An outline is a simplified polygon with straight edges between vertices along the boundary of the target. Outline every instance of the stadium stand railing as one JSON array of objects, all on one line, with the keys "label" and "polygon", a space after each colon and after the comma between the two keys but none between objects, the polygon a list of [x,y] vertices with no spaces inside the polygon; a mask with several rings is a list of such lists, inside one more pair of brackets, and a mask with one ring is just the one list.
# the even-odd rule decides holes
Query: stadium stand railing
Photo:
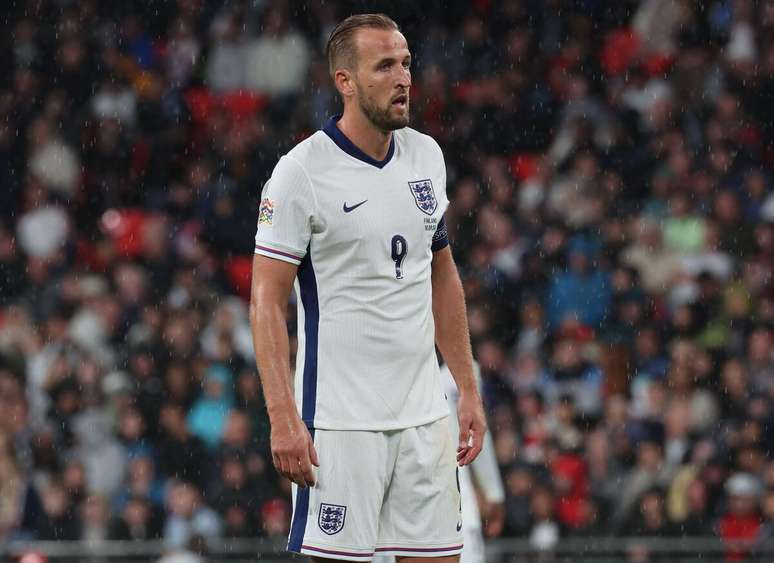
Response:
[{"label": "stadium stand railing", "polygon": [[[754,543],[729,545],[714,537],[695,538],[635,537],[599,537],[595,538],[565,538],[550,549],[537,550],[529,540],[520,538],[505,538],[490,540],[486,543],[487,563],[558,563],[571,562],[582,563],[655,562],[664,563],[700,560],[704,563],[719,563],[729,561],[774,561],[774,539]],[[0,547],[0,561],[17,561],[25,552],[33,552],[47,556],[50,563],[100,562],[111,563],[136,563],[156,561],[169,550],[162,541],[137,541],[71,542],[54,541],[50,542],[16,542]],[[299,557],[286,552],[284,541],[260,539],[235,539],[208,541],[208,552],[204,559],[211,563],[234,563],[259,561],[269,563],[299,561]]]}]

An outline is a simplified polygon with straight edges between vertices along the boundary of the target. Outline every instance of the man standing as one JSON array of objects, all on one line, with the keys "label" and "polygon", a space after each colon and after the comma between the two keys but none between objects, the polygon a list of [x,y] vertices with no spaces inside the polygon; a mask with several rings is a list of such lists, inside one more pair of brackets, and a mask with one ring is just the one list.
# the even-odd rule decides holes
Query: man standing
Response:
[{"label": "man standing", "polygon": [[[433,139],[406,127],[409,121],[410,51],[395,22],[380,13],[348,17],[333,30],[327,48],[331,75],[344,102],[344,112],[281,158],[264,190],[259,210],[250,311],[254,344],[271,422],[271,447],[275,468],[294,483],[294,506],[288,549],[321,560],[369,561],[376,553],[396,556],[401,561],[457,562],[462,546],[460,503],[454,447],[448,431],[446,406],[435,348],[437,344],[459,387],[457,463],[467,465],[479,455],[485,431],[484,413],[474,377],[462,287],[449,247],[442,214],[447,207],[445,166],[441,150]],[[286,306],[294,281],[298,297],[298,349],[294,388],[290,383]]]}]

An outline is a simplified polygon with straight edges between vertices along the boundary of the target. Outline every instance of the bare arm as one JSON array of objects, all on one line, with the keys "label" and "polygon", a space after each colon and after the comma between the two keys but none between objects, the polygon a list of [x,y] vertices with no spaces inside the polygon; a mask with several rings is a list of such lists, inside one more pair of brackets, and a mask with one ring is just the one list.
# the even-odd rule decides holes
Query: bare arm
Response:
[{"label": "bare arm", "polygon": [[310,486],[315,483],[311,464],[318,465],[317,457],[310,434],[300,417],[295,404],[290,380],[289,345],[286,321],[287,303],[297,271],[296,265],[255,254],[253,264],[250,311],[250,317],[255,355],[271,425],[271,446],[274,465],[279,473],[301,486]]},{"label": "bare arm", "polygon": [[458,449],[458,461],[460,465],[466,465],[472,462],[481,450],[486,427],[482,403],[474,375],[469,333],[462,285],[449,246],[434,253],[432,264],[432,294],[436,341],[445,362],[448,366],[459,390],[458,413],[460,431]]}]

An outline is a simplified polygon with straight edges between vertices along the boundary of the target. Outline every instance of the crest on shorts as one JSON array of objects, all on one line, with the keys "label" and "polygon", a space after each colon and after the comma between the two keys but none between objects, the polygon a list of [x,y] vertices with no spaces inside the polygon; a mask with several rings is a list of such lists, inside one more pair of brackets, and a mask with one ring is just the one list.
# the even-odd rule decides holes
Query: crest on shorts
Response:
[{"label": "crest on shorts", "polygon": [[274,204],[272,200],[268,198],[263,198],[260,204],[258,220],[258,224],[268,225],[272,225],[273,220]]},{"label": "crest on shorts", "polygon": [[346,512],[346,506],[337,505],[333,504],[321,503],[318,519],[318,524],[321,530],[328,535],[332,535],[341,531],[344,525]]},{"label": "crest on shorts", "polygon": [[430,179],[408,182],[408,183],[417,206],[421,211],[431,216],[437,207],[437,202],[432,183]]}]

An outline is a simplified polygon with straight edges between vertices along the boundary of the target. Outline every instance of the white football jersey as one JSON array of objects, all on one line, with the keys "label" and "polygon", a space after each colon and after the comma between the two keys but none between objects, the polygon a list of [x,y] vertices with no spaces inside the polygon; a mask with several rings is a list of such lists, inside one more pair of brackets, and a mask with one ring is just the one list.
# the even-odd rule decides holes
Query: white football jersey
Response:
[{"label": "white football jersey", "polygon": [[407,127],[394,132],[386,159],[378,162],[361,151],[337,128],[338,115],[321,130],[299,144],[279,160],[263,192],[259,211],[255,253],[299,265],[295,286],[298,299],[298,347],[295,378],[295,400],[303,420],[309,427],[336,430],[390,430],[423,425],[448,415],[436,356],[431,287],[432,253],[448,245],[443,215],[448,205],[445,166],[441,149],[433,139]]}]

